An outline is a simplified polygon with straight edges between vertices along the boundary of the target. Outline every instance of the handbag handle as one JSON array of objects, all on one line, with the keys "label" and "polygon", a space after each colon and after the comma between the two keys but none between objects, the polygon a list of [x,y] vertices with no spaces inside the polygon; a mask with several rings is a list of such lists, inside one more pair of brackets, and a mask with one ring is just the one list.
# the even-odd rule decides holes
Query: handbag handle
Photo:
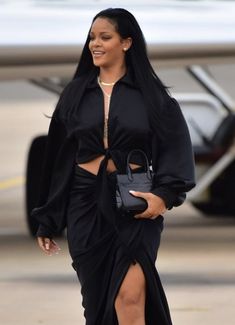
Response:
[{"label": "handbag handle", "polygon": [[127,174],[130,181],[132,181],[133,180],[132,171],[130,167],[130,163],[129,162],[131,157],[133,153],[138,152],[142,154],[142,155],[145,159],[145,164],[147,177],[151,180],[152,178],[151,173],[147,156],[145,153],[145,152],[140,149],[134,149],[130,151],[127,157],[127,167],[126,165],[127,170]]}]

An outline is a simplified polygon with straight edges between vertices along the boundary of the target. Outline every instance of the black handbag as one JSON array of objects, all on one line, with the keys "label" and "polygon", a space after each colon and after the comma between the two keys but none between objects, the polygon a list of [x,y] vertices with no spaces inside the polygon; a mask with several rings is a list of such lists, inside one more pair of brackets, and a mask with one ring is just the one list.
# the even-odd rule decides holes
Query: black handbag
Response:
[{"label": "black handbag", "polygon": [[[146,155],[142,150],[138,149],[134,149],[129,152],[127,159],[127,164],[126,168],[127,174],[117,174],[116,191],[116,201],[117,209],[126,212],[140,212],[144,211],[147,207],[147,202],[144,198],[136,197],[129,192],[129,190],[139,191],[144,192],[148,192],[152,189],[153,183],[153,174],[150,169],[148,159]],[[134,152],[138,152],[144,157],[145,163],[145,172],[140,172],[134,173],[131,169],[129,163],[131,157]]]}]

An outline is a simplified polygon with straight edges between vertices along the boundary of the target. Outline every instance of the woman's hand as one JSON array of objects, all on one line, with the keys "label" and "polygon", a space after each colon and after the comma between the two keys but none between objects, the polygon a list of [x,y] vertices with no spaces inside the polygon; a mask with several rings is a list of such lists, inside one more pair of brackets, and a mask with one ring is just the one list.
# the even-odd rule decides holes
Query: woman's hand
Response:
[{"label": "woman's hand", "polygon": [[140,197],[146,200],[148,205],[147,209],[140,214],[135,215],[134,217],[137,218],[145,218],[154,219],[163,214],[166,210],[166,206],[164,200],[158,196],[153,194],[149,192],[129,191],[131,194],[137,197]]},{"label": "woman's hand", "polygon": [[61,249],[60,248],[57,243],[53,240],[49,238],[43,237],[37,237],[38,244],[39,246],[47,255],[58,254]]}]

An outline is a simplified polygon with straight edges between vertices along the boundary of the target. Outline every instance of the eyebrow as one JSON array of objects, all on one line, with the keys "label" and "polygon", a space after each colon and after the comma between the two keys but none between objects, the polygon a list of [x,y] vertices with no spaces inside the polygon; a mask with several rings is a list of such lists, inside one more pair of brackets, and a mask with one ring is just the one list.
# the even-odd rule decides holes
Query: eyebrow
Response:
[{"label": "eyebrow", "polygon": [[[100,34],[108,34],[106,33],[110,34],[113,32],[108,31],[104,31],[99,33]],[[90,34],[90,35],[95,33],[92,31],[91,30],[89,34]]]}]

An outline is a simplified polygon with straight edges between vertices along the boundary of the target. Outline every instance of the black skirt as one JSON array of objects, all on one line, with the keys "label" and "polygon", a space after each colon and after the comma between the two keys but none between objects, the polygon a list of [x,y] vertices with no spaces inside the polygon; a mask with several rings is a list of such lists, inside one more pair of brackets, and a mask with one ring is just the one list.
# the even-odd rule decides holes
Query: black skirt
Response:
[{"label": "black skirt", "polygon": [[[139,263],[142,268],[146,281],[146,305],[145,309],[146,325],[168,325],[172,324],[167,302],[155,264],[160,243],[160,238],[163,227],[163,217],[161,216],[153,220],[149,219],[134,219],[133,215],[120,213],[115,208],[115,198],[116,172],[109,173],[107,177],[112,200],[112,204],[115,214],[115,224],[108,222],[107,216],[103,215],[98,207],[97,201],[99,186],[96,175],[80,167],[76,166],[70,194],[67,217],[67,235],[69,251],[73,261],[72,266],[76,270],[81,286],[82,302],[86,325],[117,325],[118,323],[114,305],[117,294],[123,280],[131,264]],[[139,168],[135,172],[143,170]]]}]

